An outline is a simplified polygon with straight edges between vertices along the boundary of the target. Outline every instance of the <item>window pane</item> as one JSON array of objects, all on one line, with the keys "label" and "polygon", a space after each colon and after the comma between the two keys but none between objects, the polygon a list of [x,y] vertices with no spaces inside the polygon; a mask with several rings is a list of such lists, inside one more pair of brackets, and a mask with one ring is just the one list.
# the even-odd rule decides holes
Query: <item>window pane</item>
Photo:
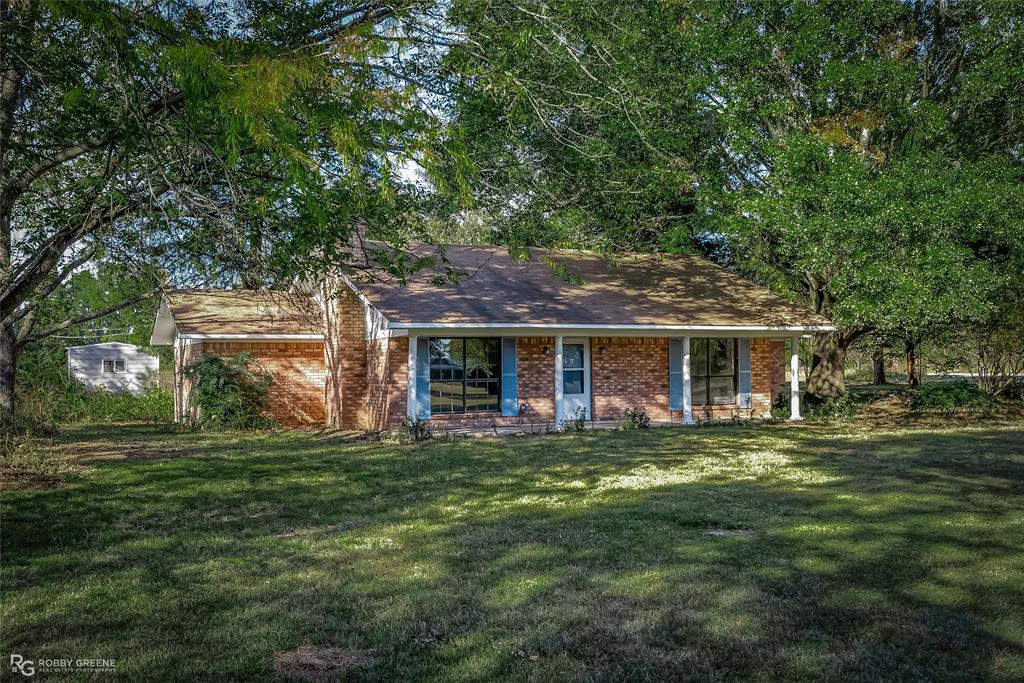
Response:
[{"label": "window pane", "polygon": [[450,381],[455,380],[462,382],[464,371],[462,362],[463,356],[463,347],[464,343],[462,339],[430,339],[430,381]]},{"label": "window pane", "polygon": [[126,370],[126,360],[116,360],[114,363],[114,371],[118,373],[124,373]]},{"label": "window pane", "polygon": [[691,384],[691,397],[693,406],[703,406],[708,404],[708,380],[705,376],[698,378],[694,378]]},{"label": "window pane", "polygon": [[466,380],[466,411],[491,411],[498,410],[500,398],[500,383],[496,380]]},{"label": "window pane", "polygon": [[103,360],[102,363],[102,373],[114,373],[114,366],[113,361],[109,360]]},{"label": "window pane", "polygon": [[465,340],[466,357],[465,370],[467,379],[479,379],[498,378],[500,374],[500,338],[477,338]]},{"label": "window pane", "polygon": [[690,346],[690,355],[691,377],[703,377],[707,375],[707,351],[708,347],[706,338],[697,338],[691,339]]},{"label": "window pane", "polygon": [[734,371],[734,341],[731,339],[710,339],[708,342],[708,351],[710,358],[710,375],[731,375]]},{"label": "window pane", "polygon": [[431,413],[459,413],[464,412],[463,399],[463,385],[462,381],[454,382],[440,382],[432,380],[430,384]]},{"label": "window pane", "polygon": [[710,377],[710,384],[711,402],[715,404],[731,404],[735,402],[736,398],[735,386],[733,377],[730,376],[726,377]]},{"label": "window pane", "polygon": [[584,374],[583,370],[570,370],[568,371],[563,371],[563,394],[575,395],[584,393]]},{"label": "window pane", "polygon": [[563,347],[563,368],[584,368],[584,348],[583,344],[565,344]]}]

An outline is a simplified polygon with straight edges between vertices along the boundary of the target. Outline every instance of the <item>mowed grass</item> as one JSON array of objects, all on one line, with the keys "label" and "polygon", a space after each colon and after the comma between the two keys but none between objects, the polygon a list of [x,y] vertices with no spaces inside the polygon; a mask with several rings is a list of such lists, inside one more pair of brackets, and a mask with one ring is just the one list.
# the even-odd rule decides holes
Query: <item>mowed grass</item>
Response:
[{"label": "mowed grass", "polygon": [[68,447],[89,469],[56,488],[7,490],[2,499],[2,656],[115,658],[118,677],[137,680],[245,680],[274,678],[274,655],[306,645],[342,648],[371,658],[334,674],[360,680],[655,680],[670,679],[1019,680],[1024,678],[1024,422],[981,423],[960,427],[781,426],[651,430],[507,439],[480,438],[397,447],[313,434],[241,435],[162,434],[146,426],[97,428],[67,434]]}]

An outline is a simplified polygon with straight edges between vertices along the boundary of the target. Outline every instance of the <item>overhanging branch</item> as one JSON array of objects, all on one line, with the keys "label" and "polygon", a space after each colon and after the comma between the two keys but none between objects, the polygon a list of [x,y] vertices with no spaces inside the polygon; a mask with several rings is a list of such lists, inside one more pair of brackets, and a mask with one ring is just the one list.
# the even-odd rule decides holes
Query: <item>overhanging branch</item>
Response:
[{"label": "overhanging branch", "polygon": [[158,286],[144,293],[97,311],[92,311],[72,317],[43,330],[43,331],[20,338],[15,342],[18,349],[29,343],[38,341],[75,325],[106,316],[152,297],[162,290]]}]

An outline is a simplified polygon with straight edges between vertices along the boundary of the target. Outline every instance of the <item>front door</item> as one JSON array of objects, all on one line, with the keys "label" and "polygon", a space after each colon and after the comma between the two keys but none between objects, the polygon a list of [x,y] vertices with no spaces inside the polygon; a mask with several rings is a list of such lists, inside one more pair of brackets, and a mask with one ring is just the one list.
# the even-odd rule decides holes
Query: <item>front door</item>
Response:
[{"label": "front door", "polygon": [[576,417],[577,409],[581,407],[587,418],[591,418],[590,403],[590,361],[589,340],[585,338],[566,338],[563,342],[563,362],[562,383],[563,419],[572,419]]}]

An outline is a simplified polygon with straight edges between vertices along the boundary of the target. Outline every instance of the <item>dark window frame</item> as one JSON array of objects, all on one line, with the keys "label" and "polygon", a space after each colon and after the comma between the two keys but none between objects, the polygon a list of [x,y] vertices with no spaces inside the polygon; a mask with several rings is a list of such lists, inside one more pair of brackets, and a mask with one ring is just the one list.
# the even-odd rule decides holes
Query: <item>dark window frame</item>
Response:
[{"label": "dark window frame", "polygon": [[[448,336],[444,337],[429,337],[427,342],[428,356],[428,364],[432,365],[430,361],[431,345],[433,341],[441,339],[448,340],[462,340],[462,362],[463,374],[461,382],[462,386],[462,410],[456,411],[435,411],[431,404],[431,415],[449,415],[486,414],[501,413],[502,409],[503,385],[503,360],[502,337],[488,337],[472,336],[468,337],[456,336]],[[466,365],[466,342],[471,340],[493,340],[497,342],[497,366],[496,379],[489,379],[467,378],[465,369]],[[497,404],[495,408],[481,409],[467,409],[466,382],[482,382],[495,383],[497,387]],[[432,367],[427,377],[432,392],[432,386],[435,381],[432,376]],[[445,380],[450,383],[457,380]]]},{"label": "dark window frame", "polygon": [[[127,374],[127,364],[126,359],[122,358],[112,359],[103,359],[101,363],[101,374]],[[116,369],[119,363],[123,366],[121,370]],[[106,369],[108,362],[110,365],[110,371]]]},{"label": "dark window frame", "polygon": [[[733,405],[737,403],[739,359],[738,338],[728,338],[732,343],[732,372],[728,374],[721,373],[711,374],[711,355],[708,347],[705,351],[705,366],[702,374],[698,374],[695,368],[691,367],[691,404],[695,407],[702,407],[720,405]],[[728,403],[713,403],[711,392],[711,380],[716,378],[728,378],[732,380],[733,400]],[[719,337],[696,337],[691,339],[691,345],[698,341],[703,342],[709,346],[711,339],[722,339]],[[695,389],[699,378],[702,388],[702,401],[698,402]],[[694,355],[691,347],[691,360]]]}]

